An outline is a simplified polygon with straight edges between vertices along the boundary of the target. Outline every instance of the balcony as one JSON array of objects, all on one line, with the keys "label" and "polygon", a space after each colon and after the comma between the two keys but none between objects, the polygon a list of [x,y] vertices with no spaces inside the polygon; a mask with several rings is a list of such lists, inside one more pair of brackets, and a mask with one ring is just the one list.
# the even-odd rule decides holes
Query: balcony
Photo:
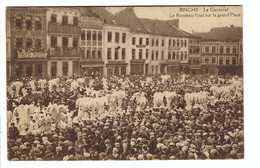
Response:
[{"label": "balcony", "polygon": [[81,52],[80,48],[73,48],[69,49],[71,48],[64,49],[60,48],[57,48],[53,49],[52,51],[52,48],[49,52],[49,56],[52,57],[81,57]]},{"label": "balcony", "polygon": [[20,59],[30,59],[34,58],[41,59],[46,59],[47,57],[47,52],[18,52],[17,54],[17,58]]},{"label": "balcony", "polygon": [[56,33],[71,34],[79,34],[81,33],[81,29],[80,28],[70,24],[66,25],[62,25],[58,23],[53,23],[49,22],[48,28],[48,32],[51,33]]}]

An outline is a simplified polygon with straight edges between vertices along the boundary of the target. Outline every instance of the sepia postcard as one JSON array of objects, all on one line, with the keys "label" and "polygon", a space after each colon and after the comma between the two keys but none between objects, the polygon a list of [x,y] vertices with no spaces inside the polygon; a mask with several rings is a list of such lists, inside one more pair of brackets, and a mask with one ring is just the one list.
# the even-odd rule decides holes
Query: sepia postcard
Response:
[{"label": "sepia postcard", "polygon": [[7,131],[7,155],[8,161],[34,161],[125,160],[194,160],[217,159],[244,159],[244,110],[243,87],[243,25],[242,6],[143,6],[107,7],[53,7],[24,7],[6,7],[6,77]]}]

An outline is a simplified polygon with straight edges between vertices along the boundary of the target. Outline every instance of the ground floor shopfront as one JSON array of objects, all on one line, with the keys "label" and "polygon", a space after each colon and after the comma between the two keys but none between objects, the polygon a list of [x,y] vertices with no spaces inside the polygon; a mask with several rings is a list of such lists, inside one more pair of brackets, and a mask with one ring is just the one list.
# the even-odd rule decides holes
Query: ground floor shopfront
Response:
[{"label": "ground floor shopfront", "polygon": [[148,71],[148,64],[145,64],[145,59],[132,59],[130,62],[130,74],[133,75],[141,75],[146,73],[147,75]]},{"label": "ground floor shopfront", "polygon": [[123,61],[109,61],[106,65],[105,69],[106,67],[105,73],[107,76],[111,76],[115,75],[117,76],[124,75],[128,75],[127,72],[127,64]]},{"label": "ground floor shopfront", "polygon": [[20,60],[16,60],[13,62],[12,63],[11,73],[13,77],[26,76],[46,76],[47,74],[47,60],[45,59],[18,59]]},{"label": "ground floor shopfront", "polygon": [[179,72],[182,73],[188,74],[189,72],[189,67],[188,63],[181,63],[180,65]]},{"label": "ground floor shopfront", "polygon": [[238,74],[238,70],[237,66],[229,65],[231,66],[218,66],[218,75],[228,75],[226,74],[233,75],[237,75]]},{"label": "ground floor shopfront", "polygon": [[189,67],[189,74],[193,75],[197,75],[202,73],[201,67]]},{"label": "ground floor shopfront", "polygon": [[67,76],[72,76],[74,74],[79,74],[79,66],[80,68],[79,60],[63,59],[52,59],[47,62],[47,72],[48,76],[54,77]]}]

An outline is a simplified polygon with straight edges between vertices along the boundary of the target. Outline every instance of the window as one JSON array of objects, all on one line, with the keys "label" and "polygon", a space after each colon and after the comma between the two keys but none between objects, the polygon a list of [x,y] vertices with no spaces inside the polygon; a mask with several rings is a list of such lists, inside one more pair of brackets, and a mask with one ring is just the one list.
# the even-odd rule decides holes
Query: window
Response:
[{"label": "window", "polygon": [[115,60],[118,60],[119,59],[118,54],[118,52],[119,48],[115,48],[115,51],[114,56]]},{"label": "window", "polygon": [[78,47],[78,39],[77,38],[73,38],[73,47]]},{"label": "window", "polygon": [[177,46],[176,45],[176,42],[174,38],[173,40],[173,47]]},{"label": "window", "polygon": [[171,45],[171,39],[169,39],[169,43],[168,41],[169,44],[169,48]]},{"label": "window", "polygon": [[232,53],[237,53],[237,47],[235,46],[233,46],[232,51]]},{"label": "window", "polygon": [[175,51],[173,51],[172,54],[172,59],[175,60],[176,59],[175,56]]},{"label": "window", "polygon": [[216,62],[216,58],[214,57],[212,57],[212,63],[215,64]]},{"label": "window", "polygon": [[219,65],[223,65],[223,57],[219,57]]},{"label": "window", "polygon": [[68,38],[66,37],[62,37],[62,44],[63,48],[69,47],[68,46]]},{"label": "window", "polygon": [[126,56],[126,49],[124,48],[122,48],[122,60],[124,60]]},{"label": "window", "polygon": [[21,30],[22,30],[22,17],[23,16],[19,15],[17,16],[16,17],[15,23],[16,25],[16,29]]},{"label": "window", "polygon": [[52,62],[51,65],[51,76],[54,77],[57,75],[57,62]]},{"label": "window", "polygon": [[57,45],[57,37],[55,36],[51,36],[51,48],[55,48]]},{"label": "window", "polygon": [[98,59],[101,59],[102,57],[102,48],[98,48]]},{"label": "window", "polygon": [[110,60],[111,60],[111,48],[107,48],[107,59]]},{"label": "window", "polygon": [[230,58],[228,57],[226,57],[226,65],[230,65]]},{"label": "window", "polygon": [[171,60],[171,52],[169,50],[168,55],[168,60]]},{"label": "window", "polygon": [[184,40],[184,47],[187,47],[187,40]]},{"label": "window", "polygon": [[157,50],[156,53],[156,60],[158,60],[159,54]]},{"label": "window", "polygon": [[139,49],[139,59],[142,59],[142,49]]},{"label": "window", "polygon": [[190,48],[189,50],[189,54],[192,54],[193,52],[193,48]]},{"label": "window", "polygon": [[132,49],[132,59],[135,59],[135,49]]},{"label": "window", "polygon": [[230,46],[226,46],[226,53],[230,53]]},{"label": "window", "polygon": [[26,19],[26,29],[28,30],[32,30],[32,18],[29,16],[27,16]]},{"label": "window", "polygon": [[177,54],[176,59],[179,60],[179,51],[177,51]]},{"label": "window", "polygon": [[183,56],[185,56],[185,60],[187,60],[187,51],[185,51],[185,55]]},{"label": "window", "polygon": [[92,55],[92,59],[96,59],[96,48],[92,48],[92,49],[91,53],[92,51],[91,57]]},{"label": "window", "polygon": [[152,39],[152,46],[154,46],[154,40],[156,39]]},{"label": "window", "polygon": [[181,61],[183,61],[183,51],[181,51]]},{"label": "window", "polygon": [[154,66],[150,67],[152,68],[152,72],[150,73],[154,74]]},{"label": "window", "polygon": [[64,16],[63,14],[62,19],[62,23],[63,25],[67,25],[68,23],[68,16]]},{"label": "window", "polygon": [[232,57],[232,65],[236,65],[236,57]]},{"label": "window", "polygon": [[164,40],[162,40],[162,47],[164,47]]},{"label": "window", "polygon": [[118,43],[119,43],[119,32],[116,32],[115,35],[115,42]]},{"label": "window", "polygon": [[207,57],[205,57],[205,63],[209,63],[209,58]]},{"label": "window", "polygon": [[196,53],[199,54],[200,52],[200,47],[196,47]]},{"label": "window", "polygon": [[35,47],[37,50],[41,49],[41,39],[36,39],[35,42]]},{"label": "window", "polygon": [[220,46],[219,52],[222,53],[224,53],[224,47],[222,46]]},{"label": "window", "polygon": [[126,33],[122,33],[122,43],[126,43]]},{"label": "window", "polygon": [[26,39],[26,47],[27,49],[32,48],[32,39]]},{"label": "window", "polygon": [[139,45],[142,45],[143,43],[143,38],[139,38]]},{"label": "window", "polygon": [[96,31],[92,31],[92,40],[95,41],[97,40],[97,32]]},{"label": "window", "polygon": [[51,14],[51,22],[56,23],[57,21],[57,15],[55,14]]},{"label": "window", "polygon": [[112,42],[112,32],[108,32],[108,36],[107,39],[108,37],[108,42]]},{"label": "window", "polygon": [[156,39],[156,46],[159,46],[159,41],[160,40]]},{"label": "window", "polygon": [[209,46],[205,46],[205,52],[208,53],[209,53]]},{"label": "window", "polygon": [[23,39],[21,38],[17,38],[16,41],[16,48],[19,49],[23,48]]},{"label": "window", "polygon": [[149,38],[146,38],[146,45],[149,45]]},{"label": "window", "polygon": [[149,49],[146,49],[146,59],[150,58],[149,57]]},{"label": "window", "polygon": [[78,26],[78,17],[73,17],[73,24],[74,26]]},{"label": "window", "polygon": [[81,33],[81,40],[85,40],[85,32],[84,29]]},{"label": "window", "polygon": [[102,41],[102,32],[100,31],[98,31],[98,41]]},{"label": "window", "polygon": [[[87,40],[91,40],[91,31],[88,30],[87,33]],[[81,36],[81,40],[85,40],[85,31],[83,29]]]},{"label": "window", "polygon": [[216,46],[212,46],[212,53],[216,53]]},{"label": "window", "polygon": [[35,31],[40,31],[42,28],[41,20],[40,17],[36,17],[35,20]]},{"label": "window", "polygon": [[87,56],[86,54],[87,59],[90,59],[91,57],[91,48],[89,46],[87,49]]},{"label": "window", "polygon": [[177,41],[177,46],[178,48],[180,44],[179,43],[179,38]]},{"label": "window", "polygon": [[154,51],[152,51],[152,60],[154,60]]},{"label": "window", "polygon": [[161,51],[161,58],[163,61],[164,57],[164,51]]},{"label": "window", "polygon": [[67,76],[68,74],[68,62],[63,62],[63,76]]},{"label": "window", "polygon": [[136,43],[136,38],[134,36],[132,39],[132,45],[135,45]]},{"label": "window", "polygon": [[183,40],[181,40],[181,47],[183,47]]}]

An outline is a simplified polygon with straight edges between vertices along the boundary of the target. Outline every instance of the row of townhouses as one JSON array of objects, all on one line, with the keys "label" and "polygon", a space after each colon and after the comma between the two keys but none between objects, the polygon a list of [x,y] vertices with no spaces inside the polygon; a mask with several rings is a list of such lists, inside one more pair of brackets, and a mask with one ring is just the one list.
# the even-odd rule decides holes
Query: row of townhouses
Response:
[{"label": "row of townhouses", "polygon": [[200,73],[219,74],[233,73],[237,74],[242,72],[242,28],[233,26],[221,28],[212,28],[210,32],[200,33],[189,33],[184,31],[179,28],[179,20],[156,20],[139,18],[135,13],[133,8],[129,7],[114,15],[110,14],[104,7],[70,8],[47,7],[49,8],[8,8],[7,13],[7,73],[9,77],[26,76],[34,76],[41,75],[53,77],[60,76],[71,76],[72,74],[103,75],[107,76],[116,75],[147,74],[166,74],[187,73],[196,74]]}]

